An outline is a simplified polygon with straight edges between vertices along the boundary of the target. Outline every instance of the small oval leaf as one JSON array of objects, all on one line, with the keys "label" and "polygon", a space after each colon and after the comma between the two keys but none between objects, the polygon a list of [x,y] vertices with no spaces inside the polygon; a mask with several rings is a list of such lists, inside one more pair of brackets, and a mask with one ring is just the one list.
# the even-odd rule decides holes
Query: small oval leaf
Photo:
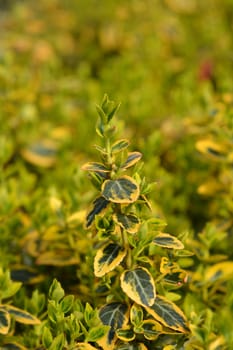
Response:
[{"label": "small oval leaf", "polygon": [[160,233],[160,234],[156,236],[156,237],[153,241],[153,243],[159,246],[171,249],[183,249],[184,247],[183,243],[180,240],[173,236],[169,234],[165,233]]},{"label": "small oval leaf", "polygon": [[121,340],[127,342],[129,342],[135,339],[135,335],[136,336],[133,330],[130,326],[127,326],[123,328],[119,328],[116,332],[117,337]]},{"label": "small oval leaf", "polygon": [[150,306],[154,304],[156,294],[155,293],[155,285],[152,277],[148,270],[144,268],[140,267],[132,270],[126,270],[121,276],[121,286],[124,292],[133,300],[140,305],[145,306]]},{"label": "small oval leaf", "polygon": [[106,168],[104,164],[97,162],[87,162],[89,163],[85,163],[82,167],[82,170],[96,172],[101,172],[99,173],[106,172],[110,172],[110,170]]},{"label": "small oval leaf", "polygon": [[131,233],[136,233],[138,230],[140,222],[137,216],[133,214],[127,214],[127,215],[120,213],[116,213],[113,217],[116,222],[124,229],[128,232]]},{"label": "small oval leaf", "polygon": [[121,168],[126,169],[134,165],[141,159],[142,155],[140,152],[135,152],[137,151],[128,153],[128,156],[126,160],[121,167]]},{"label": "small oval leaf", "polygon": [[125,149],[129,146],[129,141],[126,139],[122,139],[117,141],[112,145],[112,151],[113,155],[115,153],[117,153],[124,150]]},{"label": "small oval leaf", "polygon": [[103,183],[102,188],[102,194],[105,199],[111,202],[118,203],[131,203],[136,201],[139,195],[139,187],[137,183],[136,183],[134,179],[126,175],[114,180],[107,180]]},{"label": "small oval leaf", "polygon": [[105,198],[101,196],[102,197],[98,197],[93,201],[91,210],[88,213],[86,217],[86,228],[89,228],[91,225],[96,215],[101,213],[107,206],[109,203],[109,201],[105,199]]},{"label": "small oval leaf", "polygon": [[149,307],[146,307],[147,312],[152,315],[155,319],[156,320],[161,323],[165,326],[179,332],[183,333],[187,333],[189,330],[187,323],[187,320],[181,309],[176,305],[172,302],[163,297],[159,296],[157,296],[153,305]]},{"label": "small oval leaf", "polygon": [[111,328],[108,334],[107,340],[107,344],[109,345],[113,343],[115,335],[116,330],[123,327],[128,321],[128,306],[125,304],[117,302],[107,304],[101,308],[99,312],[99,316],[103,324],[106,325],[110,326]]},{"label": "small oval leaf", "polygon": [[142,327],[143,331],[144,337],[149,340],[153,340],[157,339],[157,338],[162,332],[163,328],[161,324],[154,320],[145,320],[143,323]]},{"label": "small oval leaf", "polygon": [[103,276],[110,271],[112,271],[115,267],[119,265],[124,258],[126,254],[126,251],[119,245],[115,243],[107,243],[107,244],[102,247],[102,248],[98,250],[94,260],[94,272],[97,277],[101,277]]}]

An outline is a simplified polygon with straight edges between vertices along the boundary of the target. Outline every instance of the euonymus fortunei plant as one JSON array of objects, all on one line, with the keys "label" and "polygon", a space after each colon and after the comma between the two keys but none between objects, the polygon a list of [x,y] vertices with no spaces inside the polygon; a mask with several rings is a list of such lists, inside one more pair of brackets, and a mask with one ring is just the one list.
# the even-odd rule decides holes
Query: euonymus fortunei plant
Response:
[{"label": "euonymus fortunei plant", "polygon": [[174,303],[182,297],[182,286],[187,277],[186,273],[179,265],[179,258],[190,254],[184,250],[184,244],[176,237],[163,231],[166,223],[153,214],[152,207],[147,196],[155,184],[147,184],[145,178],[141,175],[142,167],[139,162],[142,156],[141,152],[129,151],[129,141],[125,139],[116,139],[116,129],[111,122],[119,106],[105,95],[101,105],[97,107],[99,118],[96,128],[101,144],[94,146],[99,153],[99,158],[97,162],[88,162],[81,167],[88,172],[97,194],[86,217],[86,228],[92,231],[94,245],[96,250],[94,260],[94,273],[97,279],[96,296],[98,300],[99,316],[103,324],[109,326],[109,332],[96,343],[104,349],[152,349],[154,345],[161,349],[174,349],[183,344],[189,329],[186,318],[181,309]]}]

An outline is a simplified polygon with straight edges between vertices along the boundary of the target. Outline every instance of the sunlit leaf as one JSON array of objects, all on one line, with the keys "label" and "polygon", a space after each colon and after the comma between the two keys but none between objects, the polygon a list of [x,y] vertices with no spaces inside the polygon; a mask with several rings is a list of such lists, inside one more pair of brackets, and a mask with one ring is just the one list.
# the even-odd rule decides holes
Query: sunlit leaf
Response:
[{"label": "sunlit leaf", "polygon": [[136,215],[132,214],[128,214],[116,213],[113,217],[116,222],[124,229],[128,232],[131,233],[135,233],[137,232],[139,227],[140,221]]},{"label": "sunlit leaf", "polygon": [[126,254],[126,252],[120,245],[111,242],[106,244],[101,248],[97,251],[94,261],[94,270],[96,277],[100,277],[104,276],[107,272],[112,271],[115,267],[119,265],[124,258]]},{"label": "sunlit leaf", "polygon": [[136,201],[139,195],[139,189],[138,185],[133,178],[130,177],[126,175],[114,180],[107,180],[103,183],[102,188],[102,194],[104,198],[108,201],[118,203],[131,203]]},{"label": "sunlit leaf", "polygon": [[161,233],[157,235],[153,241],[153,243],[157,245],[165,248],[174,249],[183,249],[184,247],[183,243],[175,237],[169,234],[165,233]]},{"label": "sunlit leaf", "polygon": [[205,280],[213,283],[218,280],[227,280],[232,279],[233,275],[233,261],[223,261],[225,262],[220,262],[207,268],[206,272],[205,273]]},{"label": "sunlit leaf", "polygon": [[172,329],[182,333],[187,333],[189,330],[187,323],[187,320],[181,309],[175,304],[167,299],[161,296],[157,296],[153,305],[149,307],[146,307],[147,312],[152,315],[155,319],[156,320],[161,323],[165,326]]},{"label": "sunlit leaf", "polygon": [[57,146],[53,141],[47,140],[45,140],[40,142],[33,144],[27,148],[23,149],[21,153],[24,159],[28,162],[36,166],[47,168],[54,166],[55,162],[56,162]]},{"label": "sunlit leaf", "polygon": [[21,323],[26,324],[35,324],[33,325],[39,324],[42,322],[36,317],[26,311],[15,307],[11,305],[7,304],[8,305],[2,305],[1,308],[6,311],[12,316],[16,319],[15,320]]},{"label": "sunlit leaf", "polygon": [[228,151],[228,147],[226,145],[219,142],[217,142],[207,138],[208,139],[204,139],[197,141],[196,146],[197,150],[202,153],[217,159],[219,158],[220,159],[225,158]]},{"label": "sunlit leaf", "polygon": [[112,145],[112,149],[111,149],[113,154],[116,153],[117,153],[125,149],[129,146],[129,141],[126,139],[122,139],[117,141]]},{"label": "sunlit leaf", "polygon": [[86,217],[86,228],[90,227],[96,215],[101,213],[107,206],[109,203],[109,201],[105,199],[105,198],[101,196],[102,197],[98,197],[93,201],[91,210],[88,213]]},{"label": "sunlit leaf", "polygon": [[152,277],[148,270],[144,268],[141,267],[130,270],[125,270],[121,276],[121,286],[124,292],[133,300],[140,305],[145,306],[150,306],[154,303],[155,297],[155,285]]},{"label": "sunlit leaf", "polygon": [[128,155],[127,159],[126,160],[122,165],[121,168],[126,169],[134,165],[141,159],[142,155],[140,152],[130,152]]},{"label": "sunlit leaf", "polygon": [[130,320],[133,325],[137,327],[138,327],[142,324],[143,318],[143,310],[141,306],[135,303],[136,304],[133,304],[130,310]]},{"label": "sunlit leaf", "polygon": [[0,307],[0,334],[3,334],[4,335],[8,333],[10,326],[10,314],[6,310],[1,308],[1,305]]},{"label": "sunlit leaf", "polygon": [[99,173],[106,172],[110,172],[110,170],[106,168],[104,164],[96,162],[89,162],[87,163],[82,166],[82,170],[84,170],[94,172],[101,172]]}]

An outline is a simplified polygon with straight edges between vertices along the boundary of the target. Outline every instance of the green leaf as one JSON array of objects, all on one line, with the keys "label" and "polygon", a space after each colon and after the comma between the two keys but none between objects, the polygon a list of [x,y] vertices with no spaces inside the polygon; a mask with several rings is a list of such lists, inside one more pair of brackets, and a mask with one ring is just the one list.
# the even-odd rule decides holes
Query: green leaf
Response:
[{"label": "green leaf", "polygon": [[109,330],[109,326],[105,326],[101,325],[103,326],[98,326],[92,327],[89,331],[87,336],[85,340],[88,342],[95,342],[102,338]]},{"label": "green leaf", "polygon": [[113,217],[116,222],[124,229],[128,232],[131,233],[136,233],[138,230],[140,222],[137,216],[133,214],[127,214],[127,215],[120,213],[115,213]]},{"label": "green leaf", "polygon": [[58,302],[63,298],[65,294],[64,290],[61,286],[60,282],[59,282],[55,279],[54,279],[49,289],[49,298],[57,302]]},{"label": "green leaf", "polygon": [[102,172],[106,173],[111,171],[110,170],[106,168],[104,164],[97,162],[87,162],[89,163],[85,163],[82,167],[82,170],[94,172],[98,172],[102,173]]},{"label": "green leaf", "polygon": [[187,320],[185,316],[181,310],[177,305],[163,297],[159,296],[157,296],[153,305],[149,307],[146,307],[147,312],[152,315],[155,319],[156,320],[161,323],[165,326],[179,332],[183,333],[187,333],[189,330],[187,323]]},{"label": "green leaf", "polygon": [[43,328],[42,339],[42,343],[46,350],[47,349],[48,349],[51,344],[52,344],[53,338],[52,334],[49,328],[45,326]]},{"label": "green leaf", "polygon": [[40,324],[41,322],[38,318],[32,315],[26,311],[15,307],[11,305],[1,305],[2,309],[6,310],[8,313],[14,317],[16,321],[25,324],[34,324],[32,325]]},{"label": "green leaf", "polygon": [[55,337],[52,343],[48,349],[49,350],[60,350],[64,348],[65,338],[64,339],[64,335],[65,334],[61,333],[59,335]]},{"label": "green leaf", "polygon": [[135,339],[136,336],[133,330],[130,326],[125,326],[127,327],[117,329],[116,334],[119,339],[126,342],[129,342]]},{"label": "green leaf", "polygon": [[10,326],[10,316],[8,312],[0,307],[0,334],[6,335],[8,333]]},{"label": "green leaf", "polygon": [[154,302],[156,294],[155,293],[155,285],[152,277],[148,270],[144,268],[140,267],[132,270],[125,270],[121,276],[121,286],[124,292],[133,300],[140,305],[145,306],[151,306]]},{"label": "green leaf", "polygon": [[61,302],[60,305],[63,312],[65,314],[70,311],[73,305],[74,300],[74,296],[72,295],[68,295],[64,297]]},{"label": "green leaf", "polygon": [[89,228],[91,225],[96,215],[100,213],[106,208],[109,203],[109,201],[105,199],[105,198],[101,196],[102,197],[97,197],[92,204],[92,208],[91,209],[88,213],[86,219],[86,228]]},{"label": "green leaf", "polygon": [[107,304],[101,308],[99,312],[99,316],[103,324],[111,327],[108,334],[107,340],[107,344],[111,345],[113,341],[115,336],[115,331],[118,329],[123,327],[128,321],[128,306],[125,304],[117,302]]},{"label": "green leaf", "polygon": [[134,165],[141,159],[142,155],[140,152],[131,152],[127,154],[129,155],[128,156],[126,160],[121,166],[121,168],[126,169]]},{"label": "green leaf", "polygon": [[161,324],[153,320],[145,320],[143,323],[142,327],[143,331],[144,337],[149,340],[153,340],[157,339],[157,338],[162,332],[163,328]]},{"label": "green leaf", "polygon": [[130,310],[130,320],[132,324],[136,327],[140,327],[143,321],[143,311],[142,307],[135,303],[136,304],[133,304]]},{"label": "green leaf", "polygon": [[102,186],[102,194],[105,199],[111,202],[118,203],[131,203],[136,201],[139,195],[139,189],[138,185],[134,180],[134,179],[126,175],[119,178],[116,180],[105,180]]},{"label": "green leaf", "polygon": [[94,272],[97,277],[101,277],[103,276],[110,271],[112,271],[115,267],[119,265],[124,258],[126,254],[126,251],[119,245],[115,243],[106,243],[102,248],[98,250],[94,260]]},{"label": "green leaf", "polygon": [[113,154],[120,152],[126,149],[129,145],[129,141],[126,139],[122,139],[117,141],[112,145],[112,149],[111,150]]},{"label": "green leaf", "polygon": [[183,249],[184,247],[183,243],[175,237],[169,234],[165,233],[160,233],[160,234],[156,236],[156,237],[153,241],[153,243],[159,246],[171,249]]}]

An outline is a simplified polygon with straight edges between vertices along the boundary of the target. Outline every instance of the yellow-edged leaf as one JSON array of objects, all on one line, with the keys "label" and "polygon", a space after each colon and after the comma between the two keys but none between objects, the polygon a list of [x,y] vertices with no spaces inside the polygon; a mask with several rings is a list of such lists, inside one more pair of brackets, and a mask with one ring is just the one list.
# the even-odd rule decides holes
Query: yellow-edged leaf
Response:
[{"label": "yellow-edged leaf", "polygon": [[7,311],[10,315],[14,317],[16,321],[25,324],[32,324],[37,325],[35,324],[40,324],[41,322],[38,318],[26,311],[18,308],[11,305],[2,305],[1,307],[2,309]]},{"label": "yellow-edged leaf", "polygon": [[98,197],[93,201],[91,210],[88,213],[86,217],[86,228],[89,228],[94,220],[96,215],[101,213],[106,208],[109,203],[110,202],[103,197],[101,196],[99,197]]},{"label": "yellow-edged leaf", "polygon": [[9,331],[10,325],[10,315],[7,310],[3,309],[0,305],[0,334],[6,335]]},{"label": "yellow-edged leaf", "polygon": [[179,332],[183,333],[187,333],[189,330],[186,317],[185,316],[181,309],[175,304],[167,299],[161,296],[157,296],[153,305],[149,307],[146,307],[147,312],[152,315],[155,319],[156,320],[161,323],[165,326]]},{"label": "yellow-edged leaf", "polygon": [[112,149],[111,150],[113,154],[116,153],[117,153],[125,149],[129,146],[129,141],[126,139],[121,139],[117,141],[112,145]]},{"label": "yellow-edged leaf", "polygon": [[138,304],[144,306],[150,306],[154,303],[156,295],[154,281],[149,271],[144,268],[141,267],[130,270],[125,270],[121,276],[121,287],[126,294],[134,301]]},{"label": "yellow-edged leaf", "polygon": [[43,140],[43,141],[33,144],[27,148],[23,149],[21,153],[24,159],[28,162],[32,164],[40,167],[47,168],[51,167],[56,163],[57,144],[50,140]]},{"label": "yellow-edged leaf", "polygon": [[161,334],[163,329],[162,325],[158,322],[154,320],[145,320],[143,323],[142,327],[143,331],[144,337],[149,340],[154,340]]},{"label": "yellow-edged leaf", "polygon": [[141,306],[135,303],[136,304],[133,304],[130,310],[130,320],[133,325],[137,327],[141,326],[141,325],[143,321],[143,310]]},{"label": "yellow-edged leaf", "polygon": [[136,201],[139,195],[139,187],[135,180],[131,177],[126,175],[114,180],[106,180],[102,185],[102,194],[104,198],[108,201],[116,203],[131,203]]},{"label": "yellow-edged leaf", "polygon": [[104,164],[97,162],[87,162],[89,163],[85,163],[82,167],[82,170],[91,171],[91,172],[95,172],[106,173],[111,171],[107,168],[106,168]]},{"label": "yellow-edged leaf", "polygon": [[184,247],[183,243],[175,237],[169,234],[165,233],[161,233],[157,235],[153,241],[153,243],[159,246],[171,249],[183,249]]},{"label": "yellow-edged leaf", "polygon": [[124,229],[128,232],[131,233],[136,233],[138,230],[140,223],[140,222],[137,216],[133,214],[127,214],[116,213],[113,217],[116,222]]},{"label": "yellow-edged leaf", "polygon": [[124,258],[126,254],[126,251],[119,245],[115,243],[111,242],[106,244],[100,249],[97,252],[94,261],[94,272],[97,277],[101,277],[105,275],[107,273],[111,271],[117,266],[119,265]]},{"label": "yellow-edged leaf", "polygon": [[142,155],[140,152],[135,152],[137,151],[128,153],[128,156],[126,160],[122,165],[121,168],[126,169],[134,165],[141,159]]},{"label": "yellow-edged leaf", "polygon": [[119,339],[125,342],[129,342],[135,339],[136,336],[133,330],[130,326],[125,326],[127,327],[117,329],[116,334]]},{"label": "yellow-edged leaf", "polygon": [[113,302],[105,305],[101,308],[99,312],[99,316],[103,324],[111,327],[105,340],[106,348],[107,349],[111,347],[114,343],[116,339],[116,333],[115,335],[116,330],[124,327],[128,322],[128,306],[125,304],[117,302]]},{"label": "yellow-edged leaf", "polygon": [[216,159],[226,157],[228,151],[228,147],[224,144],[212,140],[207,138],[208,139],[204,139],[197,141],[196,146],[197,150],[202,153],[212,157]]},{"label": "yellow-edged leaf", "polygon": [[232,279],[233,275],[233,261],[223,261],[225,262],[220,262],[214,265],[207,268],[205,275],[205,280],[207,281],[214,282],[217,280],[227,280]]},{"label": "yellow-edged leaf", "polygon": [[20,344],[16,342],[6,342],[8,343],[4,343],[4,348],[3,346],[2,350],[27,350],[29,349]]}]

